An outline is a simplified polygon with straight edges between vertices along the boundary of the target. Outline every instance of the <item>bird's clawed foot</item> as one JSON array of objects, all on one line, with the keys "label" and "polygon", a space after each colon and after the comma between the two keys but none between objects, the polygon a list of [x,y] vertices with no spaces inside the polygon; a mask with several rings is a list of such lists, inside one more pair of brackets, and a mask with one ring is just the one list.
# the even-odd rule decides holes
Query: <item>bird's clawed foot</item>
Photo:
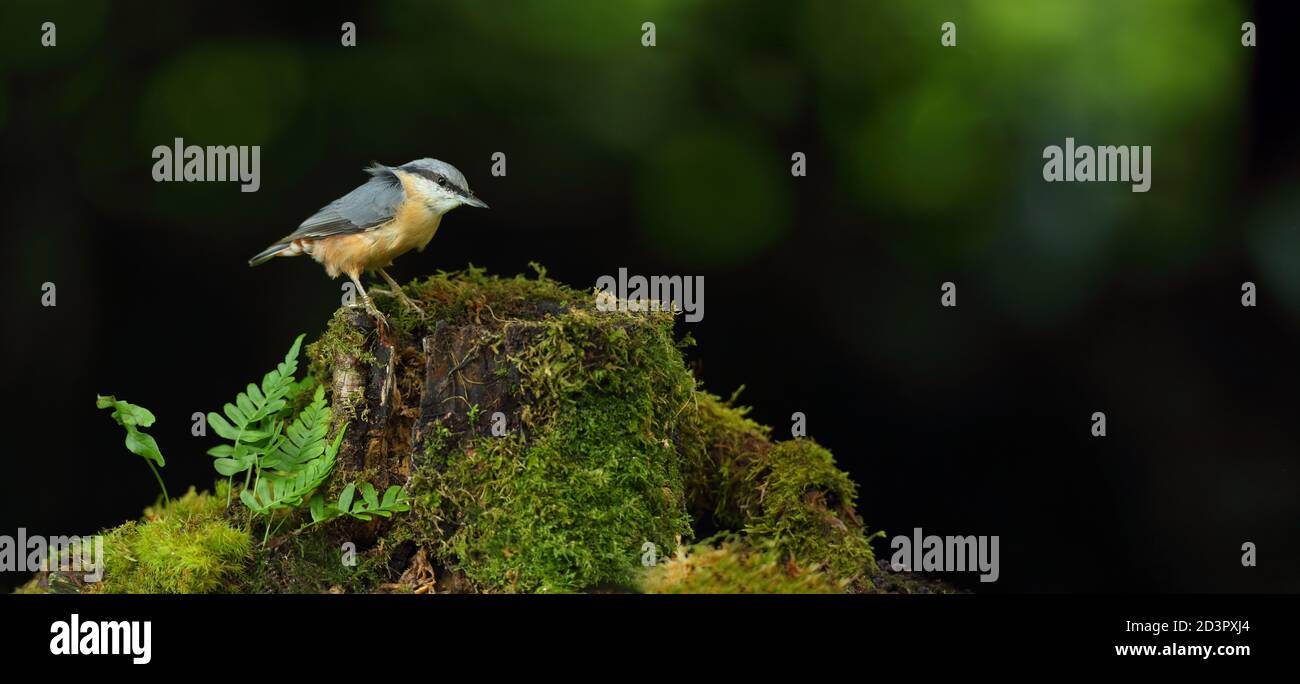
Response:
[{"label": "bird's clawed foot", "polygon": [[415,302],[408,297],[400,290],[398,290],[398,296],[402,303],[417,314],[421,318],[425,317],[425,313],[422,308],[418,306]]},{"label": "bird's clawed foot", "polygon": [[348,274],[355,285],[365,307],[367,311],[373,318],[381,333],[390,328],[387,318],[379,310],[374,304],[371,298],[361,283],[356,274]]},{"label": "bird's clawed foot", "polygon": [[363,295],[363,305],[374,321],[381,335],[385,335],[391,327],[386,317],[374,304],[370,297]]},{"label": "bird's clawed foot", "polygon": [[386,296],[392,296],[398,299],[404,306],[413,311],[422,318],[425,316],[424,310],[411,299],[399,288],[395,290],[391,290],[387,288],[377,288],[373,287],[369,290],[371,294],[378,294]]},{"label": "bird's clawed foot", "polygon": [[365,302],[365,307],[376,323],[381,332],[386,331],[390,326],[387,319],[382,312],[379,311],[377,307],[374,306],[372,300],[371,302],[368,297]]},{"label": "bird's clawed foot", "polygon": [[387,293],[397,297],[401,301],[404,306],[413,311],[422,318],[426,316],[423,309],[407,296],[401,286],[383,269],[379,269],[379,273],[391,288]]}]

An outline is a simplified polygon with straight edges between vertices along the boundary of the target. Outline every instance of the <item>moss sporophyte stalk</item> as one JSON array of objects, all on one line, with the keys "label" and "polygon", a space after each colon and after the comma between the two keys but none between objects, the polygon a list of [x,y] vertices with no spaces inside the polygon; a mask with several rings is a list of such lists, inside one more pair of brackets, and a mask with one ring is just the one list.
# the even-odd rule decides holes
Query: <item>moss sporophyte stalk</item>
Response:
[{"label": "moss sporophyte stalk", "polygon": [[[33,580],[26,591],[141,592],[844,592],[932,590],[889,574],[874,558],[871,533],[857,514],[857,488],[828,450],[807,438],[780,442],[738,406],[701,389],[682,357],[691,341],[674,338],[672,312],[595,306],[595,291],[565,287],[537,267],[535,277],[497,277],[472,267],[411,282],[403,288],[423,316],[390,297],[375,297],[390,325],[377,329],[371,317],[354,308],[339,309],[316,340],[303,347],[301,337],[274,369],[207,418],[220,443],[209,450],[219,479],[210,493],[196,493],[150,508],[143,518],[106,531],[104,582],[78,585],[48,573]],[[299,350],[305,350],[309,373],[297,380]],[[645,548],[656,561],[643,566]]]}]

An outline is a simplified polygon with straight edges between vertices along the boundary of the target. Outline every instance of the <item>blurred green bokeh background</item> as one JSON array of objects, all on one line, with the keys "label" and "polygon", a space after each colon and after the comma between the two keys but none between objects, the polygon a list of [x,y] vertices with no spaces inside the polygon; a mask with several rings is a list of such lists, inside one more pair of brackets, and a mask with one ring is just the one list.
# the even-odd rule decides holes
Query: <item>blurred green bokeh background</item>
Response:
[{"label": "blurred green bokeh background", "polygon": [[[770,3],[693,0],[315,3],[309,15],[292,5],[229,3],[205,7],[61,0],[8,3],[0,10],[0,122],[6,155],[6,289],[13,297],[3,349],[18,396],[32,398],[17,422],[59,439],[42,462],[7,478],[2,525],[95,527],[132,515],[152,485],[112,452],[117,440],[93,409],[93,392],[114,392],[172,419],[173,478],[202,485],[208,465],[188,431],[188,415],[223,402],[234,378],[253,377],[299,331],[318,332],[340,292],[304,259],[248,271],[245,259],[361,180],[362,165],[434,156],[456,164],[492,210],[451,214],[429,252],[396,263],[403,278],[472,263],[510,274],[537,260],[575,286],[626,266],[635,272],[704,274],[709,288],[695,359],[709,388],[724,394],[743,382],[758,417],[781,428],[795,409],[813,416],[814,433],[862,483],[864,518],[893,532],[919,526],[1004,535],[1004,589],[1298,589],[1293,576],[1264,568],[1246,577],[1234,563],[1241,540],[1265,540],[1284,548],[1297,530],[1294,353],[1300,310],[1300,178],[1294,124],[1295,48],[1279,44],[1298,23],[1294,9],[1218,0],[1014,0]],[[1069,137],[1091,145],[1152,145],[1152,191],[1132,194],[1126,184],[1043,183],[1042,150]],[[190,144],[261,145],[261,191],[245,194],[232,183],[153,183],[150,150],[180,137]],[[1087,415],[1107,409],[1117,435],[1102,447],[1087,438]],[[1083,539],[1118,568],[1076,567]],[[1237,300],[1243,280],[1260,286],[1260,310],[1242,310]],[[939,283],[958,282],[959,309],[938,309]],[[33,306],[46,280],[60,288],[56,312]],[[1258,22],[1261,47],[1243,48],[1240,24]],[[40,47],[40,22],[56,21],[58,48]],[[940,24],[956,22],[958,46],[940,48]],[[357,47],[340,47],[341,22],[357,23]],[[792,153],[807,155],[808,177],[790,177]],[[493,152],[507,155],[507,176],[490,175]],[[656,46],[641,45],[644,21],[655,22]],[[48,459],[68,463],[66,475],[47,478]]]}]

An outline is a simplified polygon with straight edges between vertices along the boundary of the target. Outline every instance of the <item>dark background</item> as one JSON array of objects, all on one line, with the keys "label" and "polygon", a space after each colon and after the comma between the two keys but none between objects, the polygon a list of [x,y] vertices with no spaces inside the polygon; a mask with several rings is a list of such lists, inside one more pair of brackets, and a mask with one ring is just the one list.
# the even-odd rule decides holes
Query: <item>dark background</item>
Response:
[{"label": "dark background", "polygon": [[[977,2],[468,1],[286,4],[6,3],[0,11],[0,132],[4,153],[4,326],[6,462],[0,474],[0,533],[80,534],[137,516],[157,486],[93,395],[106,392],[153,409],[172,493],[213,482],[207,439],[190,437],[191,414],[215,409],[274,364],[298,332],[315,337],[339,302],[340,286],[308,259],[280,260],[250,271],[245,260],[363,179],[362,166],[432,156],[457,165],[492,209],[452,212],[427,252],[401,258],[392,271],[400,280],[472,263],[503,275],[526,271],[533,260],[575,287],[626,266],[633,273],[705,276],[705,320],[681,326],[701,343],[689,353],[707,389],[725,396],[741,385],[756,418],[785,436],[794,410],[860,485],[860,513],[874,530],[1001,536],[1001,580],[992,586],[951,578],[984,592],[1293,591],[1298,590],[1297,344],[1300,340],[1300,144],[1294,123],[1300,13],[1294,3],[981,0]],[[1041,150],[1070,136],[1082,144],[1153,145],[1151,192],[1131,193],[1126,183],[1043,183]],[[260,192],[240,193],[236,183],[153,183],[151,149],[179,137],[194,145],[261,145]],[[939,308],[941,282],[958,283],[958,308]],[[1259,287],[1259,307],[1242,308],[1240,286],[1249,279]],[[1090,414],[1107,412],[1109,437],[1090,438]],[[57,22],[58,47],[40,47],[40,22]],[[940,48],[939,25],[957,22],[958,47]],[[1257,22],[1259,47],[1241,47],[1241,22]],[[358,46],[339,46],[341,22],[358,24]],[[1242,542],[1258,544],[1259,567],[1240,566]],[[794,151],[808,155],[808,177],[790,177]],[[656,22],[657,47],[641,46],[641,22]],[[56,283],[58,307],[40,306],[43,282]],[[490,175],[492,153],[507,154],[507,177]],[[0,574],[0,591],[26,578]]]}]

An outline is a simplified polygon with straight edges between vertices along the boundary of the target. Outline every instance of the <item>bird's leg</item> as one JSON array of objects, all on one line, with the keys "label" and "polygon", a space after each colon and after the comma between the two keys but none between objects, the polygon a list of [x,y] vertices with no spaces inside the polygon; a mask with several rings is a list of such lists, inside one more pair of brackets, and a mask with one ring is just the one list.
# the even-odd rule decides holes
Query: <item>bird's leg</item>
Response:
[{"label": "bird's leg", "polygon": [[377,322],[382,326],[387,326],[387,320],[373,303],[359,279],[357,273],[347,273],[354,284],[368,312],[377,319]]},{"label": "bird's leg", "polygon": [[395,296],[406,306],[414,311],[423,318],[424,311],[410,299],[405,293],[401,286],[387,273],[385,269],[381,268],[377,270],[391,288],[391,293]]}]

